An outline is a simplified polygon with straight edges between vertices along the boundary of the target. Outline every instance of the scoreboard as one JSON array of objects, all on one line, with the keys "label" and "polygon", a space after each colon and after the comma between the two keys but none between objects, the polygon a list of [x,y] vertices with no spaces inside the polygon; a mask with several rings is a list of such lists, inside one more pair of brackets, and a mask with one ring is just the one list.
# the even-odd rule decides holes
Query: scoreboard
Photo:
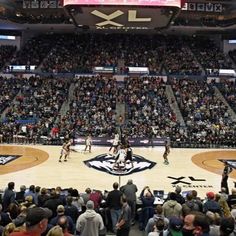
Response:
[{"label": "scoreboard", "polygon": [[183,4],[183,0],[64,0],[63,5],[66,10],[73,20],[75,25],[80,28],[84,29],[93,30],[120,30],[118,31],[126,30],[140,30],[161,29],[169,26],[176,16],[180,11]]},{"label": "scoreboard", "polygon": [[180,9],[181,5],[181,0],[64,0],[64,6],[69,5],[101,5],[108,6],[106,5],[125,6],[157,6],[162,7],[160,6],[179,7]]}]

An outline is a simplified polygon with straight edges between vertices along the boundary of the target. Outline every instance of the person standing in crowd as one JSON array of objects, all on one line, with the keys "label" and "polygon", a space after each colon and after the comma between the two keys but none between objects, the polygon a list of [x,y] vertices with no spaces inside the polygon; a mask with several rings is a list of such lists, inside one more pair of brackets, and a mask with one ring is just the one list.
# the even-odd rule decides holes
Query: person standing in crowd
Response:
[{"label": "person standing in crowd", "polygon": [[25,196],[26,186],[25,185],[21,185],[20,187],[20,191],[18,192],[16,192],[16,198],[15,199],[17,202],[19,204],[25,201]]},{"label": "person standing in crowd", "polygon": [[194,236],[209,236],[210,228],[209,222],[206,216],[206,215],[199,213],[200,214],[196,214],[194,218],[193,224],[194,228],[193,232],[194,234]]},{"label": "person standing in crowd", "polygon": [[9,203],[15,203],[15,194],[14,190],[15,184],[14,182],[10,182],[9,181],[8,186],[5,190],[4,192],[2,201],[3,211],[6,211],[7,210],[9,205],[11,204]]},{"label": "person standing in crowd", "polygon": [[99,236],[99,231],[103,230],[104,229],[104,225],[103,220],[100,214],[96,213],[94,209],[94,205],[93,201],[89,200],[86,205],[86,211],[82,214],[81,214],[77,220],[76,225],[76,229],[80,234],[78,235],[83,236]]},{"label": "person standing in crowd", "polygon": [[169,219],[165,217],[164,218],[162,205],[157,205],[155,209],[155,213],[152,218],[149,219],[147,224],[145,228],[145,230],[146,234],[151,233],[155,225],[158,220],[158,219],[162,219],[164,222],[164,229],[166,230],[168,228],[169,224]]},{"label": "person standing in crowd", "polygon": [[72,236],[75,234],[70,234],[68,228],[68,218],[65,216],[61,216],[58,220],[57,225],[58,225],[62,228],[63,234],[65,236]]},{"label": "person standing in crowd", "polygon": [[91,152],[92,143],[92,139],[91,135],[88,135],[85,140],[85,147],[84,151],[88,150],[87,149],[87,147],[90,154]]},{"label": "person standing in crowd", "polygon": [[65,216],[67,219],[68,227],[68,231],[71,233],[75,232],[74,231],[74,224],[72,218],[69,216],[65,215],[65,207],[62,205],[58,205],[57,208],[57,215],[51,219],[49,223],[54,226],[58,224],[57,223],[60,217]]},{"label": "person standing in crowd", "polygon": [[182,189],[181,186],[177,185],[175,189],[176,197],[176,201],[181,204],[181,205],[185,203],[185,199],[184,198],[181,194]]},{"label": "person standing in crowd", "polygon": [[121,214],[118,221],[116,225],[117,233],[116,235],[119,236],[128,236],[129,234],[131,222],[131,209],[127,201],[127,198],[124,196],[122,196],[121,201],[122,205]]},{"label": "person standing in crowd", "polygon": [[228,182],[226,181],[228,181],[228,177],[229,175],[233,170],[234,169],[230,166],[229,165],[226,160],[225,162],[224,160],[224,169],[222,174],[221,187],[221,188],[225,188],[226,190],[226,194],[229,194]]},{"label": "person standing in crowd", "polygon": [[168,158],[167,158],[170,152],[170,145],[168,141],[165,141],[165,150],[163,156],[164,160],[164,164],[168,165],[169,163]]},{"label": "person standing in crowd", "polygon": [[231,210],[234,209],[236,209],[236,188],[234,188],[231,190],[231,194],[229,195],[228,196],[227,202]]},{"label": "person standing in crowd", "polygon": [[59,162],[61,162],[61,160],[64,154],[64,161],[66,162],[70,152],[70,147],[72,143],[71,140],[69,140],[64,142],[61,150],[61,154],[59,158]]},{"label": "person standing in crowd", "polygon": [[125,185],[120,188],[121,192],[123,192],[126,197],[128,203],[131,209],[131,224],[135,224],[136,207],[136,199],[137,201],[136,192],[138,191],[137,187],[133,182],[131,179],[129,179],[126,185]]},{"label": "person standing in crowd", "polygon": [[107,207],[109,208],[111,216],[113,231],[115,234],[116,232],[116,225],[120,216],[121,212],[121,202],[122,192],[119,190],[118,189],[119,185],[116,181],[113,185],[113,190],[109,192],[107,198],[106,203],[107,201]]},{"label": "person standing in crowd", "polygon": [[203,207],[203,212],[206,213],[208,211],[210,211],[214,213],[218,213],[221,217],[222,213],[222,210],[218,202],[215,201],[215,194],[212,192],[208,192],[207,194],[206,192],[207,200],[204,204]]},{"label": "person standing in crowd", "polygon": [[177,217],[181,217],[182,215],[182,208],[181,204],[177,202],[176,197],[176,193],[174,192],[170,192],[169,195],[168,200],[163,205],[163,212],[165,217],[169,218],[173,216]]}]

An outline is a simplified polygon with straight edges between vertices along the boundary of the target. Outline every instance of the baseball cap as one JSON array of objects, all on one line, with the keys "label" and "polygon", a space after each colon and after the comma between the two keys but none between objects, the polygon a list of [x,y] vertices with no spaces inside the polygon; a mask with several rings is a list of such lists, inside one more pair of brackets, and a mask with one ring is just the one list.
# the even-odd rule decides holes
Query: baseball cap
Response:
[{"label": "baseball cap", "polygon": [[169,223],[169,229],[172,235],[173,236],[182,236],[182,232],[183,222],[180,218],[176,217],[171,217]]},{"label": "baseball cap", "polygon": [[51,217],[52,215],[52,211],[49,209],[47,208],[35,207],[33,208],[29,208],[27,211],[26,220],[25,222],[28,227],[36,225],[41,221],[44,219],[47,219]]},{"label": "baseball cap", "polygon": [[206,196],[208,197],[206,198],[213,199],[214,199],[215,195],[214,192],[207,192]]},{"label": "baseball cap", "polygon": [[58,215],[63,215],[65,211],[65,209],[63,205],[58,205],[57,207],[57,211]]}]

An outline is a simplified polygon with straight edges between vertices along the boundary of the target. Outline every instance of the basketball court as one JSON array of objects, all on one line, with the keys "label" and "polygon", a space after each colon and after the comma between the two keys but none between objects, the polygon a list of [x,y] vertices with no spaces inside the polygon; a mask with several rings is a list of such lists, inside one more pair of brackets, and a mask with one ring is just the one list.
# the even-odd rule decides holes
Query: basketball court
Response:
[{"label": "basketball court", "polygon": [[[204,197],[207,191],[211,191],[218,192],[220,189],[221,175],[223,168],[222,160],[227,160],[233,168],[236,161],[236,151],[225,149],[171,149],[171,153],[168,157],[170,164],[165,166],[162,155],[164,151],[164,147],[133,148],[134,158],[134,165],[133,169],[129,163],[126,171],[114,172],[112,168],[114,161],[113,157],[108,152],[108,147],[99,147],[92,146],[92,153],[82,152],[84,146],[72,147],[75,151],[70,153],[69,161],[59,163],[58,160],[60,153],[61,147],[57,146],[0,145],[0,185],[3,190],[9,181],[13,181],[16,185],[16,191],[24,183],[27,187],[32,184],[50,188],[60,186],[63,188],[75,187],[82,193],[87,187],[102,190],[111,190],[113,182],[118,181],[121,185],[126,184],[128,179],[132,179],[137,186],[140,192],[144,186],[149,186],[153,190],[162,190],[166,193],[174,189],[176,185],[181,186],[183,191],[188,191],[194,189],[198,191],[199,196]],[[236,170],[233,170],[228,181],[230,190],[234,186],[234,182],[236,178]]]}]

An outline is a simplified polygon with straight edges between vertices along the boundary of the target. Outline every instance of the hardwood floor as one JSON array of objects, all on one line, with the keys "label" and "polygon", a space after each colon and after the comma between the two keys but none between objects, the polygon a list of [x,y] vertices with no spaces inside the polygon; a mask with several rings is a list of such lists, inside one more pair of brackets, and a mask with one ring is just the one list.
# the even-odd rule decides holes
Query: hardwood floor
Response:
[{"label": "hardwood floor", "polygon": [[[223,163],[218,159],[228,159],[236,160],[236,151],[232,150],[192,149],[171,149],[170,155],[168,156],[170,164],[168,165],[163,164],[163,157],[164,147],[151,148],[133,148],[133,153],[139,155],[157,164],[152,168],[120,177],[88,167],[84,162],[104,153],[108,153],[108,147],[92,147],[92,153],[83,153],[81,150],[85,147],[73,147],[79,152],[71,152],[70,157],[67,162],[58,163],[61,147],[57,146],[52,146],[0,145],[0,155],[19,155],[20,157],[4,165],[0,165],[0,188],[4,189],[9,181],[15,181],[16,191],[24,183],[27,187],[32,184],[38,185],[42,187],[55,187],[60,186],[64,188],[72,187],[77,188],[80,192],[84,192],[85,188],[89,187],[93,189],[107,190],[111,190],[113,182],[120,182],[121,185],[125,185],[128,179],[132,179],[137,186],[140,192],[144,186],[149,186],[153,190],[164,190],[166,194],[174,189],[176,184],[182,187],[182,191],[186,191],[196,189],[201,197],[205,197],[205,193],[209,191],[218,192],[220,189],[221,175],[223,168]],[[235,169],[230,175],[228,182],[230,190],[234,185],[234,181],[236,177]]]}]

